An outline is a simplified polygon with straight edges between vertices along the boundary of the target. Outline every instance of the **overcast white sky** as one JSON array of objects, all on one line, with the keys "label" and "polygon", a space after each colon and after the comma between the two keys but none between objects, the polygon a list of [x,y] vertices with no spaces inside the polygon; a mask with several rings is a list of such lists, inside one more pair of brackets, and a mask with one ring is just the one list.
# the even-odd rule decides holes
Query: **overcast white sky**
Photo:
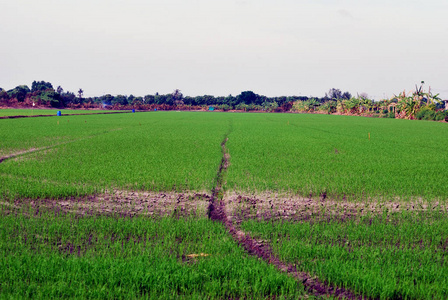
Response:
[{"label": "overcast white sky", "polygon": [[444,98],[448,100],[448,0],[252,0],[2,0],[0,4],[0,87],[10,89],[20,84],[31,85],[33,80],[45,80],[74,92],[83,87],[86,96],[99,96],[105,93],[143,96],[156,93],[169,93],[178,88],[187,96],[210,94],[217,96],[236,95],[246,90],[269,96],[293,95],[322,96],[332,87],[355,94],[365,92],[377,100],[410,89],[423,80]]}]

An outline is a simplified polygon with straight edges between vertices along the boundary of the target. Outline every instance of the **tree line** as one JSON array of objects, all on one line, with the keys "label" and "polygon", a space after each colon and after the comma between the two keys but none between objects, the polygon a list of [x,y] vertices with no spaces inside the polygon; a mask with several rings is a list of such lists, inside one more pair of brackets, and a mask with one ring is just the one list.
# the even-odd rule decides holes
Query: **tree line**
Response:
[{"label": "tree line", "polygon": [[331,114],[362,115],[395,118],[439,120],[446,118],[447,114],[443,101],[437,95],[433,95],[430,89],[424,92],[422,80],[420,88],[416,84],[415,91],[407,94],[403,92],[391,98],[378,101],[371,99],[364,93],[353,96],[348,92],[343,92],[339,89],[335,88],[330,89],[323,97],[291,96],[269,97],[257,94],[252,91],[243,91],[239,95],[217,96],[210,95],[194,96],[184,96],[179,89],[175,89],[172,93],[147,95],[143,96],[106,94],[98,97],[84,97],[84,89],[79,89],[77,93],[66,91],[59,85],[55,90],[51,82],[39,81],[33,81],[30,89],[27,85],[21,85],[9,90],[0,89],[0,105],[16,107],[28,107],[32,106],[62,108],[95,108],[152,110],[156,109],[165,110],[205,110],[212,106],[218,110],[226,111],[230,110],[251,111],[323,113]]},{"label": "tree line", "polygon": [[[28,104],[32,103],[42,106],[49,106],[57,108],[69,107],[73,108],[92,105],[103,106],[134,106],[149,105],[153,104],[157,105],[178,106],[216,106],[227,110],[251,107],[264,109],[268,108],[273,109],[277,109],[281,107],[290,108],[293,102],[298,101],[305,101],[311,98],[306,96],[291,96],[269,97],[257,94],[252,91],[243,91],[239,95],[217,96],[209,95],[193,96],[185,96],[177,89],[168,94],[161,94],[157,93],[143,96],[125,95],[116,95],[106,94],[101,96],[91,97],[83,97],[84,91],[80,88],[77,93],[66,91],[60,86],[55,89],[50,82],[40,81],[33,81],[31,89],[26,85],[21,85],[9,90],[0,89],[0,99],[5,104],[6,100],[10,100],[10,104],[14,104],[14,100],[19,104]],[[352,95],[348,92],[343,93],[338,89],[331,89],[325,96],[321,98],[316,97],[312,98],[322,103],[330,99],[350,99]]]}]

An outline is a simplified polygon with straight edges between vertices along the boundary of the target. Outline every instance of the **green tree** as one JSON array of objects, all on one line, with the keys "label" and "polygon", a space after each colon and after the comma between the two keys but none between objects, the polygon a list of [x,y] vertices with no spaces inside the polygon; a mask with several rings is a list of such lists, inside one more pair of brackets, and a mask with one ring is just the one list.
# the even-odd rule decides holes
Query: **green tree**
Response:
[{"label": "green tree", "polygon": [[171,95],[173,100],[173,103],[176,105],[180,105],[184,104],[183,99],[183,95],[179,89],[175,89]]},{"label": "green tree", "polygon": [[232,107],[234,107],[237,103],[237,98],[233,96],[230,93],[224,100],[224,104],[226,104]]},{"label": "green tree", "polygon": [[7,100],[9,99],[9,95],[8,94],[4,89],[0,88],[0,100]]},{"label": "green tree", "polygon": [[154,96],[155,95],[145,95],[144,98],[144,103],[147,104],[151,104],[155,103]]},{"label": "green tree", "polygon": [[257,101],[258,95],[256,94],[252,91],[244,91],[239,95],[237,97],[238,103],[251,104],[257,104]]},{"label": "green tree", "polygon": [[99,101],[104,105],[112,105],[113,100],[114,102],[114,98],[111,94],[107,94],[105,95],[104,95],[100,97],[99,96]]},{"label": "green tree", "polygon": [[63,104],[64,105],[71,104],[71,103],[75,104],[77,103],[77,99],[75,94],[72,92],[68,91],[66,92],[58,93],[60,94],[60,98]]},{"label": "green tree", "polygon": [[347,91],[343,93],[342,92],[340,89],[332,88],[325,94],[324,100],[330,99],[333,100],[345,99],[347,100],[351,98],[352,97],[350,93]]},{"label": "green tree", "polygon": [[51,83],[50,82],[40,81],[33,81],[31,89],[31,92],[44,91],[49,89],[53,89],[53,87]]},{"label": "green tree", "polygon": [[128,102],[128,98],[124,95],[118,95],[116,96],[115,96],[111,102],[113,105],[118,104],[122,105],[126,105],[130,102]]},{"label": "green tree", "polygon": [[78,91],[78,97],[80,104],[82,101],[83,97],[83,93],[84,93],[83,89],[80,88]]},{"label": "green tree", "polygon": [[141,104],[145,103],[144,102],[144,101],[143,97],[139,96],[137,97],[135,97],[130,104],[136,105]]},{"label": "green tree", "polygon": [[53,89],[48,89],[46,90],[41,92],[39,98],[46,103],[50,104],[52,107],[56,107],[58,108],[62,106],[61,98],[59,96]]},{"label": "green tree", "polygon": [[31,91],[27,85],[20,85],[9,91],[7,92],[10,98],[16,98],[19,102],[23,102],[27,95],[27,94],[31,92]]},{"label": "green tree", "polygon": [[156,104],[167,104],[167,99],[166,95],[161,95],[158,93],[156,93],[154,97],[154,100]]}]

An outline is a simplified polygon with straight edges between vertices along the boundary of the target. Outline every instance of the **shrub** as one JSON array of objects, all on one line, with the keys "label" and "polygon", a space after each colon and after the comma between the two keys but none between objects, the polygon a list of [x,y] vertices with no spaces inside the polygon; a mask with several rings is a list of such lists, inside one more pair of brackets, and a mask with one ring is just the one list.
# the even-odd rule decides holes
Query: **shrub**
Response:
[{"label": "shrub", "polygon": [[419,120],[435,120],[436,114],[436,112],[428,108],[424,107],[416,114],[416,118]]},{"label": "shrub", "polygon": [[444,120],[448,122],[448,111],[440,110],[435,113],[435,119],[436,121],[440,121]]},{"label": "shrub", "polygon": [[223,105],[218,105],[218,109],[225,111],[231,110],[232,108],[232,107],[226,104],[221,104]]},{"label": "shrub", "polygon": [[336,108],[337,106],[335,101],[329,100],[320,105],[318,108],[321,111],[323,111],[329,114],[336,112]]}]

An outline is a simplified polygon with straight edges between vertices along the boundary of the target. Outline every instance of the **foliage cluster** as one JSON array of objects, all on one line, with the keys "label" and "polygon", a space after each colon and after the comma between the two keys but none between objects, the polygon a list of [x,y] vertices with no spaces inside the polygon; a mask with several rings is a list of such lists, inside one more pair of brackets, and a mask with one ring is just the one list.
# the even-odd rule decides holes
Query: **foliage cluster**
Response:
[{"label": "foliage cluster", "polygon": [[427,92],[423,90],[423,83],[409,94],[405,92],[386,100],[376,102],[365,93],[355,96],[335,88],[330,89],[322,98],[298,96],[269,97],[257,94],[252,91],[244,91],[236,96],[229,95],[225,97],[221,96],[206,95],[193,97],[184,95],[177,89],[169,94],[159,94],[140,96],[128,95],[116,95],[106,94],[99,97],[83,97],[84,90],[80,89],[77,95],[69,91],[65,92],[60,85],[55,91],[51,83],[43,81],[33,81],[31,90],[25,84],[8,91],[0,90],[0,105],[13,106],[28,106],[33,105],[44,106],[77,108],[96,108],[100,107],[112,109],[165,110],[207,110],[209,106],[214,106],[217,110],[226,111],[232,110],[249,111],[282,112],[292,111],[297,112],[372,116],[373,117],[433,120],[441,121],[448,118],[448,112],[444,111],[443,101],[436,95],[432,94],[430,88]]},{"label": "foliage cluster", "polygon": [[359,95],[355,97],[345,98],[339,98],[331,99],[320,102],[318,98],[313,98],[303,101],[295,101],[292,107],[292,111],[311,113],[320,113],[350,115],[360,115],[376,117],[409,119],[430,120],[441,121],[448,118],[448,111],[444,110],[444,105],[438,95],[433,95],[430,90],[424,92],[423,85],[408,94],[404,92],[387,100],[383,100],[376,102],[368,98],[367,95]]}]

